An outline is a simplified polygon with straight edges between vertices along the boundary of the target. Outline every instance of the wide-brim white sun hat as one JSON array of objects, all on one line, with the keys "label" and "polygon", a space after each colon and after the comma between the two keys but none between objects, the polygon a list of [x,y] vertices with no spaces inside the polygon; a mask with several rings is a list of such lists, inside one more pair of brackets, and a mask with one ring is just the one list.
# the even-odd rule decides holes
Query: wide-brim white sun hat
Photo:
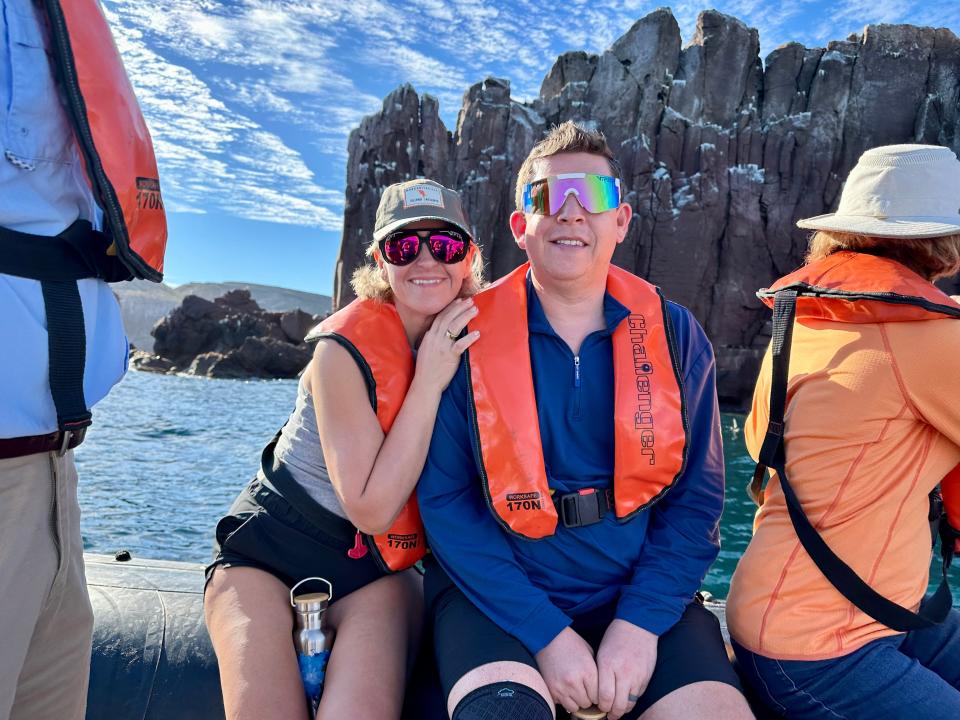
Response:
[{"label": "wide-brim white sun hat", "polygon": [[950,148],[928,145],[903,144],[878,147],[865,151],[849,174],[836,212],[799,220],[796,226],[807,229],[834,231],[881,237],[930,238],[960,233],[960,161]]}]

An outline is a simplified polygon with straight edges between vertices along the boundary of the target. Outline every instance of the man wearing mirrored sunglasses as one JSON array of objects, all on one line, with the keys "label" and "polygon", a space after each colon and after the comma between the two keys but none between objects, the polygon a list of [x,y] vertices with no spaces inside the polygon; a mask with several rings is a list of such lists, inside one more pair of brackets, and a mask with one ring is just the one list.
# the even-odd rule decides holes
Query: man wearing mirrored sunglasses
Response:
[{"label": "man wearing mirrored sunglasses", "polygon": [[565,122],[534,148],[520,169],[511,231],[530,261],[476,297],[479,313],[468,329],[482,332],[442,398],[427,465],[417,490],[433,556],[426,561],[425,587],[441,678],[452,720],[476,720],[487,717],[551,720],[556,703],[570,711],[597,704],[611,718],[752,717],[726,657],[718,622],[696,599],[696,591],[719,550],[718,525],[723,503],[723,466],[712,347],[688,310],[665,300],[656,287],[610,264],[613,252],[626,235],[633,210],[623,200],[619,169],[602,135]]}]

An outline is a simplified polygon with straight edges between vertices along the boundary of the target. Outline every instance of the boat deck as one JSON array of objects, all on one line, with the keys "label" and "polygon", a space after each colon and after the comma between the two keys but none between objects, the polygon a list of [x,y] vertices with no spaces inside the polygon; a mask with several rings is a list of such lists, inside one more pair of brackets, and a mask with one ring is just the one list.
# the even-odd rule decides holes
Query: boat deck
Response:
[{"label": "boat deck", "polygon": [[[87,581],[95,616],[93,648],[87,720],[221,720],[224,716],[216,661],[204,623],[202,597],[204,583],[203,564],[134,558],[122,562],[108,555],[85,554]],[[724,602],[709,601],[705,605],[719,618],[725,638],[727,633]],[[423,713],[407,710],[405,718],[424,720]]]}]

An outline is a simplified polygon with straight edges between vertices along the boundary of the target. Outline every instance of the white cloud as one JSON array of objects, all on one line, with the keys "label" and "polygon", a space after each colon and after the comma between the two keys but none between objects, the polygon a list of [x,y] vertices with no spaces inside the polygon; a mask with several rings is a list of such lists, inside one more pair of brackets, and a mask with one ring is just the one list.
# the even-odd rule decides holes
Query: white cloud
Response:
[{"label": "white cloud", "polygon": [[331,231],[341,226],[342,194],[319,185],[300,154],[248,116],[234,111],[214,95],[209,85],[187,68],[169,61],[148,46],[142,31],[125,25],[118,17],[111,17],[114,34],[151,130],[168,204],[173,211],[200,212],[214,209],[247,218],[316,226]]},{"label": "white cloud", "polygon": [[[342,203],[343,182],[347,136],[365,114],[378,110],[383,96],[406,81],[440,99],[442,118],[452,128],[466,88],[490,75],[509,79],[513,98],[532,99],[558,54],[567,50],[604,51],[638,19],[657,8],[663,0],[570,1],[560,5],[539,0],[403,0],[166,0],[161,10],[146,12],[141,0],[104,0],[157,144],[170,208],[215,209],[259,218],[336,228]],[[873,22],[910,22],[960,28],[960,2],[932,3],[921,0],[797,0],[785,4],[764,0],[717,0],[714,7],[759,29],[762,58],[776,46],[790,40],[821,46]],[[672,5],[684,43],[692,37],[703,0],[676,0]]]},{"label": "white cloud", "polygon": [[394,43],[375,43],[372,48],[376,57],[370,60],[378,65],[394,68],[411,83],[432,88],[464,90],[468,82],[462,71],[416,49]]}]

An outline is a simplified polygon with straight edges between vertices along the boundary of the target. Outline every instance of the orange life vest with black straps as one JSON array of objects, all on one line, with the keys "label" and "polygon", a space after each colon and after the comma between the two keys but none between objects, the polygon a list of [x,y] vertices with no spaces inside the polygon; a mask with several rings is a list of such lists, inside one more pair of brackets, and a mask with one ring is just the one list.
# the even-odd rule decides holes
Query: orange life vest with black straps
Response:
[{"label": "orange life vest with black straps", "polygon": [[[843,251],[803,267],[775,282],[770,288],[759,291],[756,295],[768,306],[773,308],[776,292],[783,290],[796,290],[798,294],[796,304],[796,319],[801,322],[806,319],[821,319],[853,323],[906,322],[949,318],[960,319],[960,304],[928,281],[896,261],[863,253]],[[944,500],[944,509],[952,528],[960,528],[960,497],[946,496]],[[960,473],[960,465],[951,474]]]},{"label": "orange life vest with black straps", "polygon": [[892,260],[863,253],[842,251],[805,266],[780,279],[769,288],[760,290],[756,295],[769,307],[773,308],[776,291],[793,289],[798,292],[796,316],[798,320],[821,319],[853,323],[899,322],[949,318],[960,319],[960,305],[931,283],[899,263]]},{"label": "orange life vest with black straps", "polygon": [[[921,612],[915,613],[879,595],[851,570],[824,542],[804,511],[786,474],[785,420],[793,323],[815,320],[860,324],[906,322],[960,318],[960,304],[922,277],[896,261],[863,253],[843,251],[804,266],[757,293],[758,297],[773,310],[772,373],[768,427],[749,492],[758,504],[763,504],[763,485],[768,467],[774,469],[778,475],[793,526],[804,548],[819,569],[841,594],[863,612],[885,625],[902,632],[928,627],[942,621],[951,606],[947,572],[960,536],[960,497],[948,493],[943,497],[944,515],[940,519],[941,552],[943,556],[941,585]],[[960,472],[959,465],[948,476]]]},{"label": "orange life vest with black straps", "polygon": [[[481,339],[467,351],[471,399],[470,414],[483,490],[496,519],[508,532],[534,540],[554,534],[558,520],[545,469],[531,365],[527,319],[527,263],[476,296],[477,318],[469,323],[470,330],[480,330]],[[613,482],[615,516],[624,521],[662,498],[685,468],[687,448],[687,429],[680,368],[667,306],[658,288],[616,266],[610,266],[606,291],[630,310],[630,316],[617,327],[612,336],[615,383],[615,466]]]},{"label": "orange life vest with black straps", "polygon": [[[110,241],[105,254],[123,265],[129,278],[142,278],[159,282],[162,278],[167,229],[156,160],[150,135],[101,7],[98,0],[43,0],[51,31],[51,51],[75,135],[82,154],[87,175],[104,215],[104,230]],[[116,273],[100,275],[116,279]]]},{"label": "orange life vest with black straps", "polygon": [[[371,403],[384,434],[388,433],[400,409],[413,378],[415,368],[413,355],[401,320],[394,305],[370,300],[355,300],[325,320],[307,336],[309,341],[327,338],[335,340],[352,355],[365,379]],[[385,533],[366,537],[367,546],[388,570],[398,571],[411,567],[426,554],[426,539],[415,495],[412,494],[392,525]]]}]

